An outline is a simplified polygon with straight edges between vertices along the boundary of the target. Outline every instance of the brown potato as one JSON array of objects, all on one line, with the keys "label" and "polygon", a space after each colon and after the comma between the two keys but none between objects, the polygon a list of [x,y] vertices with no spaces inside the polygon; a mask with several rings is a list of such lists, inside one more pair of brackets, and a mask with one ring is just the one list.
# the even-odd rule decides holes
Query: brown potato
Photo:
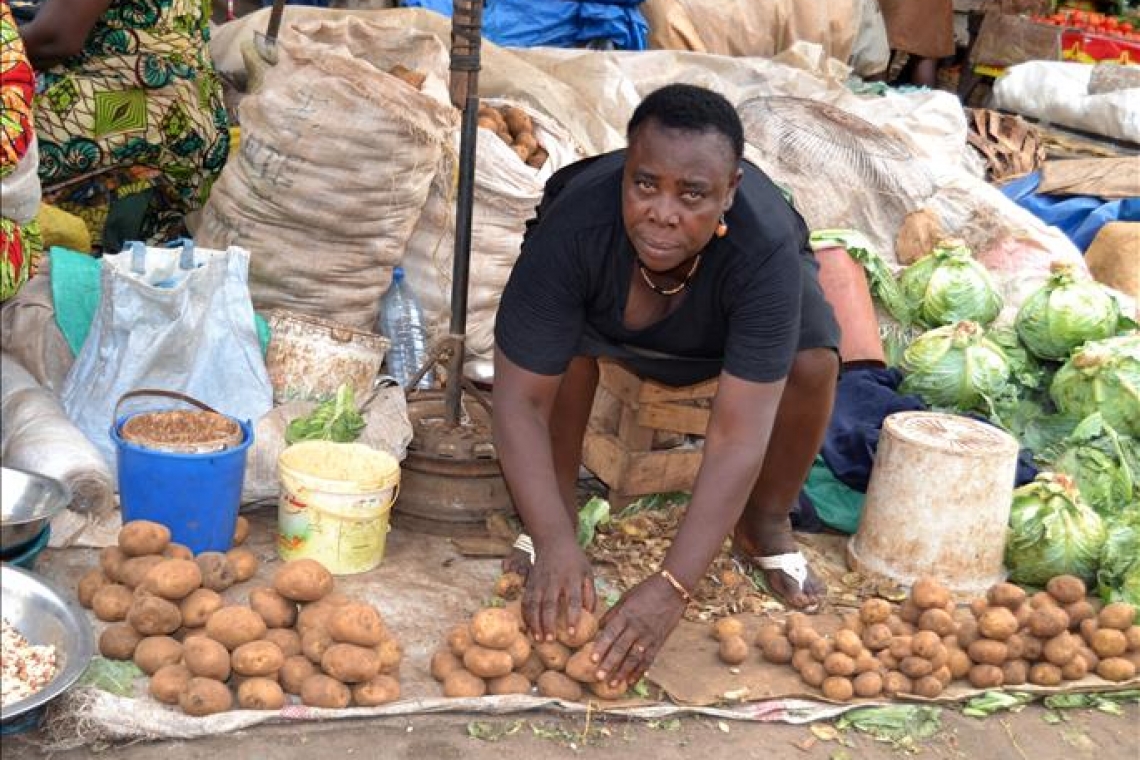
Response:
[{"label": "brown potato", "polygon": [[367,682],[380,673],[380,661],[375,649],[346,643],[334,643],[325,650],[320,663],[323,671],[342,683],[350,684]]},{"label": "brown potato", "polygon": [[957,629],[957,625],[950,614],[942,609],[932,608],[924,611],[920,617],[918,624],[919,630],[933,632],[940,637],[953,634]]},{"label": "brown potato", "polygon": [[1078,627],[1080,634],[1086,643],[1090,643],[1099,629],[1099,623],[1098,618],[1090,618],[1081,622]]},{"label": "brown potato", "polygon": [[172,637],[166,636],[147,636],[140,641],[134,650],[133,661],[145,674],[152,675],[165,665],[178,663],[182,658],[183,645]]},{"label": "brown potato", "polygon": [[803,681],[810,686],[819,688],[827,677],[826,671],[823,665],[813,659],[811,662],[805,664],[800,670],[800,674]]},{"label": "brown potato", "polygon": [[157,670],[150,679],[148,685],[148,691],[150,695],[160,702],[173,705],[178,703],[180,695],[188,686],[193,675],[181,662],[165,665]]},{"label": "brown potato", "polygon": [[911,637],[911,648],[912,654],[932,660],[936,652],[943,648],[939,634],[929,630],[923,630]]},{"label": "brown potato", "polygon": [[302,685],[300,696],[303,704],[315,707],[342,709],[348,706],[351,701],[351,691],[346,685],[327,675],[317,673],[307,678]]},{"label": "brown potato", "polygon": [[125,555],[132,557],[154,554],[161,554],[171,540],[171,533],[168,527],[156,522],[145,520],[134,520],[124,524],[119,531],[117,543]]},{"label": "brown potato", "polygon": [[1061,668],[1061,673],[1063,680],[1078,680],[1084,677],[1088,674],[1089,670],[1087,662],[1079,653]]},{"label": "brown potato", "polygon": [[527,678],[532,683],[536,683],[538,679],[545,671],[545,667],[537,653],[532,650],[531,654],[521,666],[516,666],[516,671]]},{"label": "brown potato", "polygon": [[223,606],[223,598],[216,592],[209,589],[200,588],[193,591],[179,602],[179,609],[182,620],[184,626],[195,628],[204,626],[211,615]]},{"label": "brown potato", "polygon": [[117,622],[125,620],[127,614],[133,602],[133,596],[130,589],[123,585],[117,584],[109,584],[97,590],[92,597],[92,608],[97,618],[107,622]]},{"label": "brown potato", "polygon": [[969,646],[967,650],[969,656],[972,661],[979,664],[986,664],[1000,666],[1008,659],[1008,648],[1004,642],[987,639],[978,639]]},{"label": "brown potato", "polygon": [[864,649],[855,659],[855,673],[860,674],[873,671],[878,672],[881,668],[881,663],[879,659]]},{"label": "brown potato", "polygon": [[854,689],[852,681],[848,678],[837,676],[831,676],[826,678],[821,686],[821,690],[825,698],[837,701],[846,701],[851,699],[854,694]]},{"label": "brown potato", "polygon": [[487,648],[473,643],[464,653],[463,660],[465,667],[474,675],[481,678],[493,678],[503,676],[512,671],[513,665],[510,655],[506,651]]},{"label": "brown potato", "polygon": [[543,673],[538,679],[536,684],[540,695],[572,702],[580,702],[584,696],[581,684],[563,673],[551,670]]},{"label": "brown potato", "polygon": [[825,659],[823,664],[826,672],[830,676],[849,676],[855,673],[855,663],[854,659],[843,653],[838,651],[832,651]]},{"label": "brown potato", "polygon": [[1129,651],[1135,651],[1140,650],[1140,625],[1131,625],[1125,632],[1127,647]]},{"label": "brown potato", "polygon": [[333,575],[320,563],[311,559],[300,559],[287,562],[278,569],[273,580],[273,588],[285,598],[301,602],[311,602],[321,599],[332,590],[334,583]]},{"label": "brown potato", "polygon": [[735,636],[726,636],[719,641],[718,656],[721,661],[729,665],[737,665],[743,662],[747,659],[749,648],[747,643],[742,636],[737,635]]},{"label": "brown potato", "polygon": [[743,637],[745,632],[743,623],[739,618],[731,617],[717,619],[710,628],[710,634],[712,638],[718,641],[722,641],[726,638],[733,637]]},{"label": "brown potato", "polygon": [[834,649],[852,658],[856,658],[864,649],[860,636],[854,632],[849,630],[841,630],[835,633],[833,640]]},{"label": "brown potato", "polygon": [[225,556],[234,576],[234,583],[241,583],[255,576],[259,567],[259,561],[255,553],[244,547],[235,547],[225,552]]},{"label": "brown potato", "polygon": [[823,662],[829,654],[834,651],[834,643],[829,639],[822,637],[814,642],[809,648],[812,654],[819,662]]},{"label": "brown potato", "polygon": [[319,673],[316,665],[304,655],[294,655],[286,658],[278,674],[280,683],[284,691],[289,694],[300,695],[304,683],[307,678]]},{"label": "brown potato", "polygon": [[978,664],[971,667],[967,675],[968,680],[971,685],[976,688],[993,688],[1002,687],[1004,680],[1004,674],[1001,668],[995,665],[987,664]]},{"label": "brown potato", "polygon": [[1007,659],[1011,660],[1023,658],[1025,653],[1025,637],[1021,634],[1015,634],[1004,641],[1007,649]]},{"label": "brown potato", "polygon": [[1078,657],[1085,661],[1087,671],[1092,672],[1096,670],[1100,660],[1099,656],[1092,650],[1086,646],[1081,646],[1078,651]]},{"label": "brown potato", "polygon": [[501,108],[502,117],[508,128],[512,136],[516,137],[520,134],[528,132],[533,132],[534,126],[531,118],[523,109],[513,106],[508,105]]},{"label": "brown potato", "polygon": [[864,631],[862,637],[862,643],[869,649],[873,651],[880,651],[890,646],[893,636],[888,626],[884,623],[874,623],[867,626]]},{"label": "brown potato", "polygon": [[1046,591],[1039,591],[1030,596],[1029,600],[1029,604],[1035,609],[1052,606],[1054,607],[1058,606],[1056,599]]},{"label": "brown potato", "polygon": [[1003,582],[994,585],[988,590],[986,598],[989,604],[995,606],[1005,607],[1011,610],[1016,610],[1027,600],[1027,594],[1023,589],[1015,584],[1007,582]]},{"label": "brown potato", "polygon": [[314,629],[327,629],[328,620],[337,606],[329,604],[327,598],[313,603],[300,605],[297,621],[295,625],[298,632],[303,635],[308,631]]},{"label": "brown potato", "polygon": [[885,623],[892,613],[892,606],[887,600],[878,598],[872,598],[866,600],[860,608],[859,617],[864,624],[869,626],[875,624]]},{"label": "brown potato", "polygon": [[194,676],[188,683],[185,689],[179,696],[179,705],[183,712],[189,715],[200,717],[230,710],[233,703],[233,695],[225,684],[219,681]]},{"label": "brown potato", "polygon": [[791,662],[792,667],[797,671],[801,671],[808,662],[816,662],[808,649],[797,649],[793,654]]},{"label": "brown potato", "polygon": [[883,693],[889,696],[893,696],[897,694],[907,694],[912,693],[913,686],[912,680],[900,672],[896,671],[888,671],[883,679]]},{"label": "brown potato", "polygon": [[841,629],[851,631],[861,637],[867,625],[862,620],[859,612],[850,612],[843,615]]},{"label": "brown potato", "polygon": [[1096,669],[1096,673],[1102,678],[1109,681],[1116,682],[1126,681],[1136,676],[1136,666],[1131,660],[1121,657],[1103,658],[1099,663]]},{"label": "brown potato", "polygon": [[1046,641],[1043,647],[1043,653],[1047,661],[1059,667],[1063,666],[1073,659],[1079,648],[1078,640],[1066,631]]},{"label": "brown potato", "polygon": [[193,560],[193,552],[185,545],[173,541],[166,546],[162,553],[163,556],[169,559],[178,559]]},{"label": "brown potato", "polygon": [[115,583],[120,583],[119,574],[122,564],[126,561],[127,556],[119,546],[109,546],[102,549],[99,556],[100,568],[108,579]]},{"label": "brown potato", "polygon": [[285,657],[280,648],[272,642],[263,639],[245,643],[234,649],[231,656],[231,668],[235,674],[250,677],[264,677],[277,672],[284,663]]},{"label": "brown potato", "polygon": [[[449,631],[446,641],[451,652],[457,657],[461,659],[468,648],[474,643],[470,627],[468,624],[458,624]],[[564,646],[555,642],[550,643],[565,651]],[[565,657],[569,658],[569,653],[565,652]],[[544,644],[536,645],[541,648]],[[565,660],[562,661],[564,666]]]},{"label": "brown potato", "polygon": [[953,679],[965,678],[973,664],[967,653],[959,648],[948,652],[947,665]]},{"label": "brown potato", "polygon": [[1020,604],[1020,606],[1013,610],[1020,629],[1027,627],[1030,618],[1034,611],[1032,606],[1027,603]]},{"label": "brown potato", "polygon": [[142,587],[165,599],[172,601],[180,601],[200,587],[202,580],[201,571],[196,563],[191,560],[179,559],[166,559],[157,563],[146,572],[141,583]]},{"label": "brown potato", "polygon": [[908,597],[899,605],[897,615],[889,615],[886,622],[890,623],[891,617],[897,617],[900,621],[912,624],[917,624],[922,611],[912,599]]},{"label": "brown potato", "polygon": [[1125,633],[1119,630],[1111,628],[1099,628],[1093,635],[1089,645],[1101,659],[1122,656],[1128,649],[1128,642]]},{"label": "brown potato", "polygon": [[762,655],[765,660],[772,663],[781,664],[790,662],[793,655],[793,648],[787,638],[783,637],[778,637],[767,642],[762,648]]},{"label": "brown potato", "polygon": [[1030,617],[1028,624],[1029,631],[1034,635],[1042,639],[1048,639],[1061,633],[1069,628],[1069,619],[1067,613],[1055,604],[1046,604],[1038,607]]},{"label": "brown potato", "polygon": [[374,648],[379,660],[379,674],[393,675],[398,673],[401,660],[403,656],[403,650],[399,643],[393,638],[387,638]]},{"label": "brown potato", "polygon": [[98,644],[100,654],[106,658],[116,660],[128,660],[133,658],[136,647],[142,641],[143,637],[129,625],[124,623],[117,623],[107,627],[100,635]]},{"label": "brown potato", "polygon": [[1095,618],[1097,613],[1092,604],[1088,600],[1082,599],[1078,601],[1065,606],[1065,610],[1070,622],[1069,628],[1072,632],[1078,630],[1081,623],[1085,620]]},{"label": "brown potato", "polygon": [[248,599],[250,608],[259,614],[269,628],[289,628],[296,624],[298,613],[297,604],[285,598],[269,587],[259,587],[250,591]]},{"label": "brown potato", "polygon": [[539,144],[526,160],[525,163],[532,168],[541,169],[545,164],[549,156],[548,151]]},{"label": "brown potato", "polygon": [[119,568],[118,575],[122,583],[132,589],[138,588],[142,583],[151,569],[167,560],[160,555],[144,555],[125,559]]},{"label": "brown potato", "polygon": [[798,649],[803,648],[809,648],[822,638],[821,635],[810,626],[798,626],[787,631],[787,638],[792,646]]},{"label": "brown potato", "polygon": [[878,672],[872,671],[869,671],[858,674],[853,681],[853,690],[855,695],[866,698],[879,696],[883,688],[883,678]]},{"label": "brown potato", "polygon": [[957,637],[959,646],[964,649],[981,636],[978,630],[976,620],[962,621],[958,622],[958,628]]},{"label": "brown potato", "polygon": [[1043,649],[1044,643],[1040,638],[1027,633],[1018,634],[1021,645],[1021,649],[1020,658],[1033,662],[1041,658]]},{"label": "brown potato", "polygon": [[1027,679],[1030,666],[1028,662],[1022,659],[1012,659],[1002,664],[1003,686],[1012,686],[1021,685],[1025,683]]},{"label": "brown potato", "polygon": [[511,657],[513,665],[516,670],[522,666],[531,656],[533,649],[530,639],[523,635],[519,635],[506,650]]},{"label": "brown potato", "polygon": [[935,578],[925,577],[915,581],[911,589],[911,598],[919,609],[944,608],[950,600],[949,591],[939,582]]},{"label": "brown potato", "polygon": [[1009,609],[1002,607],[988,607],[978,620],[978,629],[982,636],[994,640],[1003,641],[1016,633],[1019,627],[1015,616]]},{"label": "brown potato", "polygon": [[489,649],[503,650],[509,647],[513,640],[520,635],[516,621],[511,613],[502,608],[489,607],[478,610],[471,620],[471,634],[475,643],[482,647]]},{"label": "brown potato", "polygon": [[[534,648],[545,667],[550,670],[560,671],[564,670],[571,654],[570,650],[561,643],[555,642],[542,642],[535,644]],[[451,651],[455,654],[456,648],[451,646]]]},{"label": "brown potato", "polygon": [[202,587],[218,592],[222,592],[233,586],[237,580],[235,570],[224,553],[211,551],[198,554],[194,559],[202,572]]},{"label": "brown potato", "polygon": [[78,584],[77,589],[77,596],[80,603],[84,608],[91,609],[94,595],[99,589],[112,583],[101,568],[92,568],[83,575]]},{"label": "brown potato", "polygon": [[335,642],[353,644],[363,647],[374,647],[381,643],[387,635],[387,629],[379,613],[372,605],[361,603],[352,603],[335,608],[327,621],[327,631]]},{"label": "brown potato", "polygon": [[178,606],[160,597],[148,595],[134,598],[125,620],[137,631],[145,636],[156,636],[170,634],[174,632],[182,625],[182,621]]},{"label": "brown potato", "polygon": [[441,648],[434,653],[431,659],[430,672],[433,678],[437,681],[442,683],[450,673],[463,667],[462,661],[453,654],[449,649]]},{"label": "brown potato", "polygon": [[250,523],[246,517],[239,515],[236,519],[232,542],[233,546],[239,546],[245,543],[248,538],[250,530]]},{"label": "brown potato", "polygon": [[212,614],[207,620],[206,629],[209,636],[224,645],[231,652],[243,644],[262,638],[267,630],[264,620],[254,611],[246,607],[233,605],[223,607]]},{"label": "brown potato", "polygon": [[565,671],[568,676],[582,683],[590,683],[597,680],[596,675],[600,664],[592,662],[593,646],[589,644],[572,654],[567,663]]},{"label": "brown potato", "polygon": [[368,681],[357,685],[352,688],[353,703],[360,706],[376,706],[386,704],[398,700],[401,694],[400,682],[394,677],[380,674],[374,677]]},{"label": "brown potato", "polygon": [[1132,605],[1122,602],[1115,602],[1105,606],[1098,614],[1098,627],[1124,631],[1128,630],[1134,623],[1136,615],[1135,609]]},{"label": "brown potato", "polygon": [[528,159],[533,152],[538,149],[538,143],[533,133],[527,132],[522,132],[515,136],[513,140],[513,146],[516,150],[516,152],[524,161]]},{"label": "brown potato", "polygon": [[512,672],[507,675],[487,680],[487,692],[492,695],[519,694],[529,694],[531,690],[531,683],[527,678],[516,672]]},{"label": "brown potato", "polygon": [[294,630],[289,628],[269,628],[264,635],[263,639],[274,644],[281,650],[282,654],[285,658],[295,655],[302,654],[301,636]]},{"label": "brown potato", "polygon": [[486,682],[482,679],[465,670],[461,669],[452,672],[445,679],[443,685],[444,696],[451,697],[480,697],[486,693]]},{"label": "brown potato", "polygon": [[899,668],[904,674],[913,679],[919,678],[929,675],[934,671],[930,661],[920,657],[914,656],[910,656],[901,660],[899,664]]},{"label": "brown potato", "polygon": [[302,653],[316,664],[320,664],[327,649],[335,643],[326,629],[320,628],[313,628],[306,631],[301,637],[302,645]]},{"label": "brown potato", "polygon": [[240,708],[254,710],[278,710],[285,706],[286,700],[285,692],[279,683],[269,678],[253,677],[242,681],[237,690],[237,700]]},{"label": "brown potato", "polygon": [[1061,669],[1053,663],[1035,663],[1029,670],[1028,681],[1033,684],[1044,686],[1055,686],[1061,683],[1062,678]]},{"label": "brown potato", "polygon": [[198,636],[184,641],[182,652],[183,662],[194,676],[223,681],[227,680],[231,673],[231,659],[229,651],[222,644],[207,636]]},{"label": "brown potato", "polygon": [[913,689],[912,693],[918,696],[930,699],[937,698],[942,692],[944,688],[944,684],[936,677],[932,675],[928,675],[920,678],[913,682]]},{"label": "brown potato", "polygon": [[913,655],[913,648],[912,646],[913,636],[902,636],[893,638],[888,649],[889,653],[896,659],[900,661],[905,658]]},{"label": "brown potato", "polygon": [[1084,582],[1078,577],[1070,575],[1062,575],[1051,578],[1046,585],[1047,592],[1061,605],[1067,605],[1084,599],[1087,592]]},{"label": "brown potato", "polygon": [[799,627],[812,627],[811,618],[804,613],[798,611],[794,611],[787,614],[784,619],[785,629],[788,632]]}]

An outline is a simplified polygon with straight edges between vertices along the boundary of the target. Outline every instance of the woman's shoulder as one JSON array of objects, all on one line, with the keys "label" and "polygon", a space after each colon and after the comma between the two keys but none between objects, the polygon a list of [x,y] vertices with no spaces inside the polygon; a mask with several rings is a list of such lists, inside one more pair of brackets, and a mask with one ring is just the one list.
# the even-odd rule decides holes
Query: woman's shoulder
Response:
[{"label": "woman's shoulder", "polygon": [[621,175],[624,151],[615,151],[579,161],[557,170],[548,180],[534,218],[527,222],[528,238],[535,232],[552,233],[561,236],[605,230],[615,224],[620,224]]}]

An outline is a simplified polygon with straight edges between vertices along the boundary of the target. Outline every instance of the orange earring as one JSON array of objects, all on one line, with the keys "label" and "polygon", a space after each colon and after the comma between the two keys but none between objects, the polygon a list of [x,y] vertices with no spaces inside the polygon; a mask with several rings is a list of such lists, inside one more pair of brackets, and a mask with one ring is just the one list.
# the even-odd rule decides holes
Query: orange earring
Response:
[{"label": "orange earring", "polygon": [[726,236],[728,232],[728,227],[723,215],[722,214],[715,230],[715,234],[717,238],[722,238]]}]

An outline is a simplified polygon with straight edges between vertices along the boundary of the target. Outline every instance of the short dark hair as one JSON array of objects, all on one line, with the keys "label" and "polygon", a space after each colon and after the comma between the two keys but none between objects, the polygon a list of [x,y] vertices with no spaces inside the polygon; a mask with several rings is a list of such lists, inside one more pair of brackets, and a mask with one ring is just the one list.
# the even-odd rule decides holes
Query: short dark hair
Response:
[{"label": "short dark hair", "polygon": [[663,127],[697,132],[714,131],[724,136],[730,143],[737,159],[743,156],[744,140],[743,127],[739,116],[732,104],[723,96],[704,87],[679,83],[667,85],[650,93],[638,105],[628,123],[627,130],[627,140],[632,140],[639,128],[648,121],[654,121]]}]

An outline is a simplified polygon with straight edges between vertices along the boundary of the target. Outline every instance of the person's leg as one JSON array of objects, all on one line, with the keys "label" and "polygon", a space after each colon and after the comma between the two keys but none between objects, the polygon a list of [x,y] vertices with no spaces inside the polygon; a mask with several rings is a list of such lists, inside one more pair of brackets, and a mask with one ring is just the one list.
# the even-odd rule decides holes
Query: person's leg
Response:
[{"label": "person's leg", "polygon": [[[802,350],[797,354],[780,402],[764,462],[743,514],[734,531],[734,547],[748,557],[768,557],[797,551],[789,516],[823,442],[834,402],[839,368],[839,359],[836,351],[826,348]],[[827,589],[810,572],[802,590],[784,571],[769,570],[765,573],[770,589],[794,608],[812,606]]]},{"label": "person's leg", "polygon": [[917,86],[924,86],[933,89],[937,87],[937,79],[938,59],[922,57],[915,62],[914,67],[910,76],[910,83]]}]

